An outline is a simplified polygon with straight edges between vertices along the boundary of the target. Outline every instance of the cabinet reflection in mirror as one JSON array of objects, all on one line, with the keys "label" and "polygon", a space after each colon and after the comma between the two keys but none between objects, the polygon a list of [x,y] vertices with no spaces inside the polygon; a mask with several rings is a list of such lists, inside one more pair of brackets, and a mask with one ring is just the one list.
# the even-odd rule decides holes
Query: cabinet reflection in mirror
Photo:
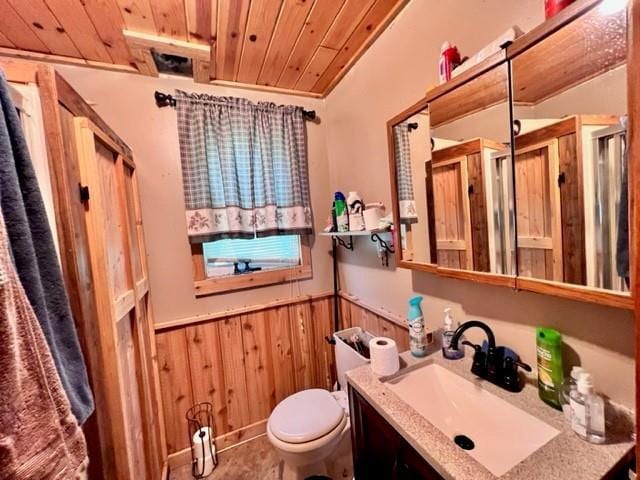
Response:
[{"label": "cabinet reflection in mirror", "polygon": [[627,85],[626,80],[626,10],[608,13],[597,8],[560,30],[512,60],[515,141],[514,158],[518,272],[519,276],[627,292],[629,279],[629,255],[627,165],[625,146]]},{"label": "cabinet reflection in mirror", "polygon": [[510,149],[510,127],[507,64],[504,63],[432,101],[429,105],[429,111],[433,148],[429,161],[432,179],[436,253],[438,266],[442,267],[506,275],[515,275],[515,247],[513,193],[513,181]]},{"label": "cabinet reflection in mirror", "polygon": [[429,239],[432,235],[433,228],[432,223],[433,216],[432,209],[428,206],[432,205],[430,187],[430,172],[427,168],[426,160],[429,154],[430,146],[428,117],[425,111],[419,113],[392,127],[397,187],[397,198],[399,210],[399,225],[402,248],[402,260],[406,261],[427,264],[435,263],[435,250]]}]

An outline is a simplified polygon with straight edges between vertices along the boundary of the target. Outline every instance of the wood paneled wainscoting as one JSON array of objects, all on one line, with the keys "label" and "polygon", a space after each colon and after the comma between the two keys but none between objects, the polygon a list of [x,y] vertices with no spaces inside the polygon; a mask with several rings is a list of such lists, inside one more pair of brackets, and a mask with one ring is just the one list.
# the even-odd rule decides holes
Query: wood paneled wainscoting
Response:
[{"label": "wood paneled wainscoting", "polygon": [[[317,387],[331,389],[335,381],[335,366],[333,348],[325,339],[333,330],[333,301],[330,293],[320,295],[299,297],[264,305],[157,325],[156,332],[158,362],[170,465],[174,467],[190,462],[188,427],[184,414],[193,403],[208,401],[213,404],[217,448],[222,449],[264,433],[267,419],[276,404],[287,396],[300,390]],[[342,293],[340,300],[342,327],[359,326],[377,335],[383,335],[396,339],[401,350],[408,349],[408,333],[393,316],[362,304],[354,297]]]}]

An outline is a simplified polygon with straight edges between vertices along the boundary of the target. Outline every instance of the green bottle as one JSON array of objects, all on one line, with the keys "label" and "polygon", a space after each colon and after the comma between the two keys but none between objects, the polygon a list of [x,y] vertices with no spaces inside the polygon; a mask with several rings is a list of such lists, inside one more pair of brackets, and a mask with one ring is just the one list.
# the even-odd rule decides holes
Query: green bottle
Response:
[{"label": "green bottle", "polygon": [[564,380],[562,362],[562,338],[560,333],[552,328],[538,327],[536,330],[538,381],[539,397],[546,403],[558,409],[561,409],[560,395]]}]

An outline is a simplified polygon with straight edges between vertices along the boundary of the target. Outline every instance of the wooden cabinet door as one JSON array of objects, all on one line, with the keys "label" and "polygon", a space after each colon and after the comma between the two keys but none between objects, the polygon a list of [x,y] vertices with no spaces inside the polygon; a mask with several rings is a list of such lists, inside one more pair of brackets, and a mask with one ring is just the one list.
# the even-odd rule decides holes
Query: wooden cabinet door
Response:
[{"label": "wooden cabinet door", "polygon": [[116,144],[87,118],[77,116],[74,120],[74,130],[82,185],[88,187],[89,197],[85,204],[85,214],[95,299],[98,311],[97,326],[103,369],[100,373],[105,383],[106,398],[96,398],[97,409],[105,409],[109,416],[110,440],[118,479],[159,478],[162,463],[157,408],[152,361],[154,355],[153,332],[148,305],[148,286],[142,229],[134,164]]},{"label": "wooden cabinet door", "polygon": [[548,142],[531,146],[516,152],[515,161],[515,186],[518,260],[518,275],[548,280],[563,281],[562,227],[560,202],[558,144],[556,139]]},{"label": "wooden cabinet door", "polygon": [[400,435],[364,398],[349,386],[352,445],[354,468],[354,475],[356,480],[375,480],[379,479],[402,480],[438,480],[442,478]]},{"label": "wooden cabinet door", "polygon": [[467,163],[467,156],[432,164],[432,170],[437,260],[439,266],[450,268],[473,270],[473,259],[470,208],[468,192],[469,187]]},{"label": "wooden cabinet door", "polygon": [[354,467],[354,475],[357,480],[383,478],[390,479],[394,477],[396,465],[396,455],[401,441],[401,437],[361,396],[350,387],[350,409],[352,444]]}]

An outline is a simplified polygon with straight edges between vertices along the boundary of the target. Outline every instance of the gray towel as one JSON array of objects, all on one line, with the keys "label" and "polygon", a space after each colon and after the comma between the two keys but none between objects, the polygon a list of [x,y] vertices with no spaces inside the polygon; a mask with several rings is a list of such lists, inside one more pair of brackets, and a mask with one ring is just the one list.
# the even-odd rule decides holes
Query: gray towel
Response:
[{"label": "gray towel", "polygon": [[5,219],[11,253],[21,282],[42,329],[73,412],[79,423],[83,423],[94,409],[93,399],[89,384],[83,356],[81,351],[62,276],[43,202],[18,115],[12,102],[4,73],[0,70],[0,207]]}]

